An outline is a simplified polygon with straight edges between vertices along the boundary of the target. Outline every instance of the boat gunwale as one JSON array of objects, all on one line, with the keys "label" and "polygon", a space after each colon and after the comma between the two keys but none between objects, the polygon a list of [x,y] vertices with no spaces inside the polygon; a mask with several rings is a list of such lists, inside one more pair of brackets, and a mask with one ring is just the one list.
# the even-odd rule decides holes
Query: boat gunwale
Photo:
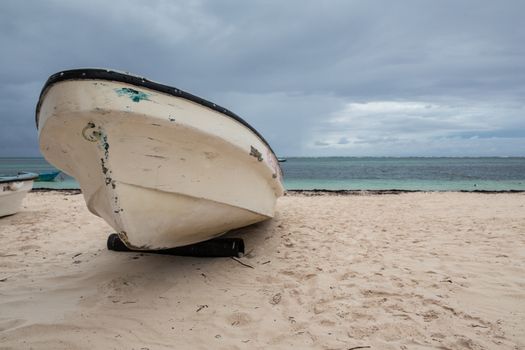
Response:
[{"label": "boat gunwale", "polygon": [[[269,149],[277,160],[277,156],[269,144],[259,132],[243,119],[236,114],[227,109],[207,100],[177,88],[152,81],[142,77],[107,69],[91,68],[84,68],[61,71],[50,76],[42,88],[36,108],[35,115],[35,120],[37,128],[39,128],[39,115],[41,104],[46,93],[54,84],[65,81],[86,80],[100,80],[120,82],[145,88],[188,100],[211,109],[237,121],[253,132]],[[282,170],[278,162],[276,162],[278,166],[282,174]]]},{"label": "boat gunwale", "polygon": [[0,184],[5,183],[16,182],[29,181],[34,180],[38,178],[38,174],[28,172],[24,172],[17,175],[9,175],[0,177]]}]

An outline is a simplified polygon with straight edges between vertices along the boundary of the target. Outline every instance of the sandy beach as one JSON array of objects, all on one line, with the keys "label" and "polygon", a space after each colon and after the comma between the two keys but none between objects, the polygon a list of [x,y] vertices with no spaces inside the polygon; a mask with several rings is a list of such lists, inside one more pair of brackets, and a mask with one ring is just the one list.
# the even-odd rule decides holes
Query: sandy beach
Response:
[{"label": "sandy beach", "polygon": [[18,214],[0,219],[0,349],[396,349],[525,349],[525,194],[437,193],[410,193],[375,195],[321,195],[289,194],[279,200],[275,219],[233,232],[228,235],[245,239],[247,255],[240,259],[246,266],[230,258],[195,258],[112,252],[106,249],[106,237],[112,230],[104,221],[88,212],[82,195],[60,192],[32,192],[26,197],[23,210]]}]

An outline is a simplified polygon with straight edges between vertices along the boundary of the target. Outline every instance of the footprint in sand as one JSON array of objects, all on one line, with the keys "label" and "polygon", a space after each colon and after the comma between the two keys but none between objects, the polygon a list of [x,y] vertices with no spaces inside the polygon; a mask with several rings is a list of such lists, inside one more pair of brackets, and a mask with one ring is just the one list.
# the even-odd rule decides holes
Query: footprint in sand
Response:
[{"label": "footprint in sand", "polygon": [[34,250],[41,249],[41,246],[32,244],[28,244],[30,245],[24,245],[19,248],[20,251]]},{"label": "footprint in sand", "polygon": [[119,302],[123,296],[130,295],[135,290],[136,286],[129,278],[122,277],[118,277],[110,280],[110,281],[105,283],[101,286],[99,288],[107,297],[109,299],[114,303]]},{"label": "footprint in sand", "polygon": [[238,313],[234,313],[227,318],[227,321],[231,326],[236,327],[241,327],[246,326],[252,323],[252,318],[246,313],[240,312],[236,312]]}]

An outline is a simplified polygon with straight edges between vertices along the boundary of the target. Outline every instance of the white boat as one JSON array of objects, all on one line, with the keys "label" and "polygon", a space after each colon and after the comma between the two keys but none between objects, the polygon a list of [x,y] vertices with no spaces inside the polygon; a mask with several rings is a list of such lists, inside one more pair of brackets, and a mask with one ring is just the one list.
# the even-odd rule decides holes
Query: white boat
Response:
[{"label": "white boat", "polygon": [[277,198],[283,194],[282,173],[276,157],[270,146],[258,132],[237,115],[213,103],[178,89],[150,81],[144,78],[109,70],[93,69],[77,69],[58,73],[50,77],[43,88],[37,108],[36,120],[39,133],[40,150],[51,164],[75,178],[79,183],[88,208],[94,214],[101,217],[115,229],[121,239],[129,248],[146,250],[171,248],[203,241],[220,235],[230,230],[252,224],[273,217]]},{"label": "white boat", "polygon": [[15,214],[21,209],[22,202],[28,191],[32,190],[33,182],[38,176],[38,174],[28,173],[21,173],[17,175],[7,176],[0,176],[0,217]]}]

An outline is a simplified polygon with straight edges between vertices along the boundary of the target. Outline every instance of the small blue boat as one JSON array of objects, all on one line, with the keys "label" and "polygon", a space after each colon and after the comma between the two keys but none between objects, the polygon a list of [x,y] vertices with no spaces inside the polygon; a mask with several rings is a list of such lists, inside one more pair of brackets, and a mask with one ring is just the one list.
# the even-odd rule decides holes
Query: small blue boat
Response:
[{"label": "small blue boat", "polygon": [[27,172],[21,172],[16,175],[0,175],[0,184],[18,182],[33,180],[35,180],[38,176],[38,174]]},{"label": "small blue boat", "polygon": [[41,182],[45,182],[54,181],[56,177],[60,174],[60,171],[52,171],[54,172],[49,172],[39,173],[37,178],[36,181]]}]

